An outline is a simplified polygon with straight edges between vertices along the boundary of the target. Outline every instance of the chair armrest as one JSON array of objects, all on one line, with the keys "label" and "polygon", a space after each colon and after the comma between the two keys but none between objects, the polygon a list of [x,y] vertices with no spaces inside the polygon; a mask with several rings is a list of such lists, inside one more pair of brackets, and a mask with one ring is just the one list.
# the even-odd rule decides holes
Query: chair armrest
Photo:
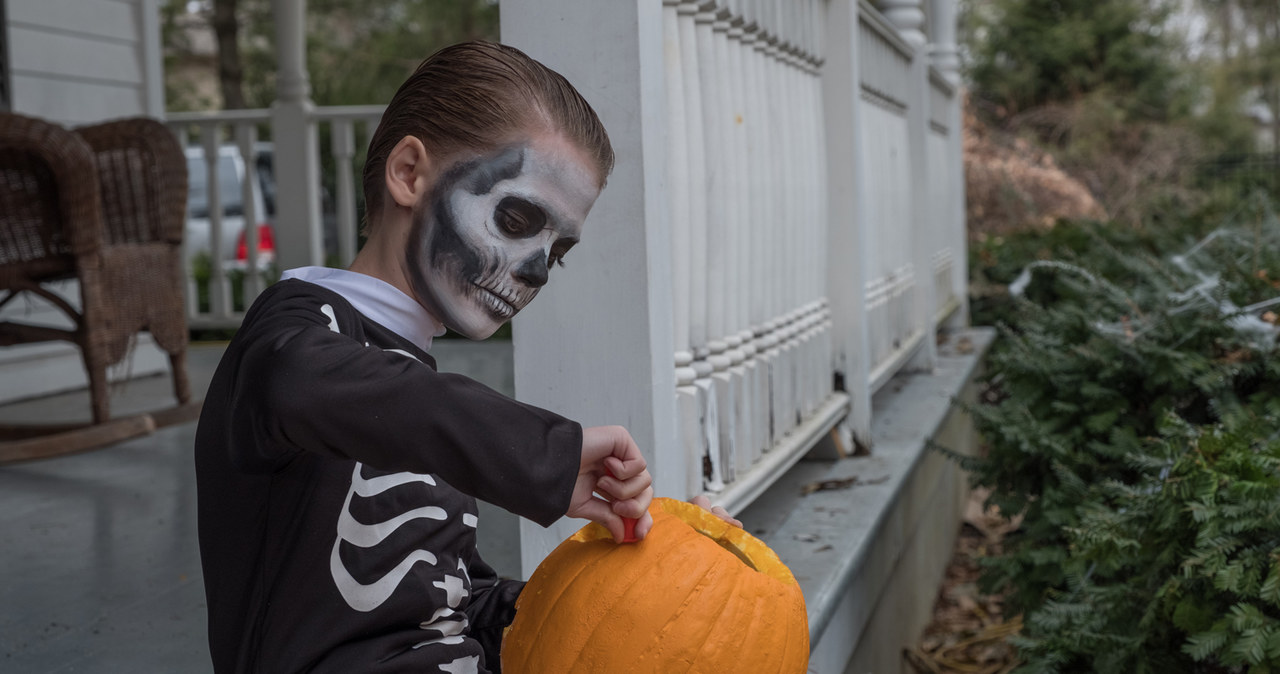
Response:
[{"label": "chair armrest", "polygon": [[0,183],[6,188],[0,191],[0,217],[5,225],[0,247],[8,261],[26,261],[70,254],[78,256],[95,254],[103,245],[103,234],[99,188],[92,149],[81,137],[64,127],[47,121],[12,113],[0,113]]},{"label": "chair armrest", "polygon": [[138,117],[80,127],[75,130],[93,149],[99,178],[103,216],[107,242],[112,244],[161,241],[180,246],[183,236],[188,185],[185,155],[174,134],[160,122],[152,118]]}]

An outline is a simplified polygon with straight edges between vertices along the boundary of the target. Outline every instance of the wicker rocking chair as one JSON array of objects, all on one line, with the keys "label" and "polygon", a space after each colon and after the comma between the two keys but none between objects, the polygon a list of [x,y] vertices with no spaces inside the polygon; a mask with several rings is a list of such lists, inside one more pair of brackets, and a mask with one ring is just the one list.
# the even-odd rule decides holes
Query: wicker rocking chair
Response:
[{"label": "wicker rocking chair", "polygon": [[[0,346],[55,340],[71,341],[80,348],[88,377],[93,421],[87,434],[67,435],[71,428],[50,428],[28,434],[45,440],[0,449],[0,462],[80,451],[154,429],[155,420],[136,417],[114,425],[110,417],[106,368],[124,359],[137,332],[149,331],[158,345],[169,354],[178,409],[186,406],[191,396],[186,370],[187,332],[181,287],[183,277],[181,254],[187,187],[186,160],[174,136],[159,122],[141,117],[72,129],[16,114],[0,114],[0,307],[25,294],[39,295],[66,314],[74,324],[72,329],[14,321],[0,321]],[[42,284],[67,279],[79,280],[79,308]]]}]

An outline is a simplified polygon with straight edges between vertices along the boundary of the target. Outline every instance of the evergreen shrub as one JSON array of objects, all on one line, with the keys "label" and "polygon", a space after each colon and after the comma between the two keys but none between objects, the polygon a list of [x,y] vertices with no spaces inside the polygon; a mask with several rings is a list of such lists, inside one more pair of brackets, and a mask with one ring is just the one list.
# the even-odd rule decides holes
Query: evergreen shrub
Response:
[{"label": "evergreen shrub", "polygon": [[1048,232],[1009,239],[973,270],[1010,287],[999,309],[1002,337],[989,355],[983,402],[970,407],[988,449],[981,459],[963,459],[975,485],[990,489],[988,504],[1023,520],[997,557],[985,559],[984,589],[1006,592],[1011,611],[1024,613],[1024,627],[1016,642],[1026,672],[1280,672],[1280,363],[1271,300],[1280,294],[1280,224],[1266,201],[1249,199],[1223,226],[1205,235],[1198,223],[1157,234],[1091,223],[1063,223]]}]

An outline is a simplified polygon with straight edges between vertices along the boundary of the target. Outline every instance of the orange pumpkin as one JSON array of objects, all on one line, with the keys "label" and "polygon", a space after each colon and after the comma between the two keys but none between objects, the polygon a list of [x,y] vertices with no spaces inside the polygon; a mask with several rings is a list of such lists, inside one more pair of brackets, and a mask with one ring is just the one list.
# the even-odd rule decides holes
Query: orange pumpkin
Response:
[{"label": "orange pumpkin", "polygon": [[722,673],[733,672],[794,674],[806,672],[809,653],[807,617],[802,592],[789,570],[763,542],[695,505],[661,497],[649,508],[655,525],[640,543],[616,544],[604,526],[591,523],[564,541],[540,564],[517,600],[515,617],[502,645],[502,669],[509,674],[614,674],[686,672]]}]

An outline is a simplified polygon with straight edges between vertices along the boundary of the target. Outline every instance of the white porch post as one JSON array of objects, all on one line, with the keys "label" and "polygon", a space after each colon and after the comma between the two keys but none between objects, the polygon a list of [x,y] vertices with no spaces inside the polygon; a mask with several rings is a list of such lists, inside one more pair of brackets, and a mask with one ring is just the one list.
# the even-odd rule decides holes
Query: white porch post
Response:
[{"label": "white porch post", "polygon": [[306,0],[271,0],[275,23],[277,58],[277,97],[272,107],[272,138],[274,145],[273,161],[278,193],[289,197],[278,200],[274,227],[277,256],[281,269],[323,263],[323,244],[320,229],[319,159],[317,131],[313,119],[314,105],[310,98],[309,77],[306,66]]},{"label": "white porch post", "polygon": [[160,5],[159,0],[142,0],[140,11],[142,58],[145,85],[144,94],[144,106],[145,114],[156,119],[165,119],[166,107],[164,91],[163,50],[161,39]]},{"label": "white porch post", "polygon": [[[665,182],[666,110],[661,3],[644,0],[504,0],[501,15],[502,39],[564,75],[594,107],[608,130],[619,161],[585,226],[582,240],[564,269],[556,269],[540,297],[516,318],[514,327],[515,385],[519,399],[560,412],[586,425],[625,424],[649,460],[657,494],[682,496],[687,490],[685,454],[677,442],[672,309],[670,215]],[[547,530],[527,521],[521,521],[522,573],[527,577],[556,544],[584,523],[566,518]]]},{"label": "white porch post", "polygon": [[[908,104],[907,114],[910,154],[909,161],[911,182],[915,189],[923,188],[928,180],[927,143],[929,136],[929,60],[926,48],[927,39],[923,32],[925,17],[920,0],[880,0],[885,15],[896,28],[903,39],[916,49],[911,62],[911,75],[907,90]],[[911,223],[910,243],[916,278],[916,298],[914,310],[918,313],[915,325],[922,326],[925,331],[920,349],[911,362],[912,367],[930,371],[935,367],[937,354],[936,341],[933,336],[936,332],[937,298],[933,276],[932,256],[934,243],[931,239],[930,209],[917,199],[910,203]]]},{"label": "white porch post", "polygon": [[827,282],[833,326],[832,355],[834,369],[843,377],[844,387],[851,398],[850,416],[842,425],[842,432],[863,448],[871,448],[870,342],[866,304],[866,283],[872,275],[868,268],[868,257],[876,252],[868,250],[864,233],[868,220],[866,209],[868,194],[866,188],[865,142],[861,137],[861,90],[859,78],[859,35],[858,0],[830,0],[825,28],[826,58],[822,73],[822,93],[826,126],[829,236],[827,272]]}]

